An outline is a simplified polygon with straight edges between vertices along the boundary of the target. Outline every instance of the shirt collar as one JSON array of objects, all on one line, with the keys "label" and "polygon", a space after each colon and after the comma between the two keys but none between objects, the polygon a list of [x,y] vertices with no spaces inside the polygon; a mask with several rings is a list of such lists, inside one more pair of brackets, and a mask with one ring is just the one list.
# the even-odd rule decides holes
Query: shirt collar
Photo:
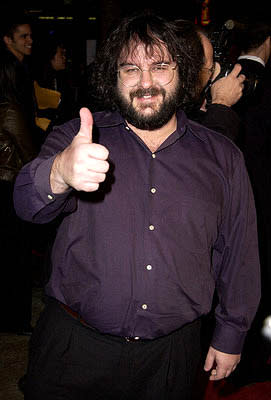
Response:
[{"label": "shirt collar", "polygon": [[251,55],[241,55],[243,56],[239,56],[238,59],[239,60],[243,59],[247,59],[252,60],[258,62],[264,66],[265,68],[265,63],[260,57]]},{"label": "shirt collar", "polygon": [[99,128],[103,128],[115,126],[122,124],[126,124],[123,118],[119,113],[120,112],[100,111],[102,112],[97,112],[93,114],[94,121],[96,126]]},{"label": "shirt collar", "polygon": [[[201,140],[204,141],[204,137],[201,133],[202,129],[204,129],[202,126],[188,119],[186,115],[183,110],[177,110],[177,129],[174,136],[181,137],[188,131]],[[95,120],[95,125],[99,128],[107,128],[120,125],[127,125],[124,119],[118,111],[113,112],[107,111],[100,111],[102,112],[97,112],[93,114],[94,122]]]}]

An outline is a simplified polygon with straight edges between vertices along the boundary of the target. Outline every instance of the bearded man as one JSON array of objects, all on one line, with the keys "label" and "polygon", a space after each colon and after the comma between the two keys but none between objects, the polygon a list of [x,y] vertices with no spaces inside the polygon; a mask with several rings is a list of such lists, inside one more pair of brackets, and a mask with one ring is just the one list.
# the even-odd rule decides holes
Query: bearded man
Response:
[{"label": "bearded man", "polygon": [[24,168],[17,179],[14,198],[18,216],[34,223],[46,223],[58,217],[60,222],[52,254],[52,272],[46,288],[46,305],[31,339],[26,393],[27,399],[64,399],[173,400],[190,398],[200,361],[200,327],[202,317],[210,311],[215,288],[220,299],[216,309],[216,326],[204,366],[212,380],[226,378],[237,366],[245,337],[258,306],[260,286],[255,209],[249,181],[241,152],[230,140],[188,119],[182,109],[195,100],[199,73],[186,40],[181,41],[176,24],[148,13],[123,19],[107,38],[96,59],[93,80],[106,110],[93,115],[84,107],[80,112],[80,117],[54,129],[46,140],[38,157]]}]

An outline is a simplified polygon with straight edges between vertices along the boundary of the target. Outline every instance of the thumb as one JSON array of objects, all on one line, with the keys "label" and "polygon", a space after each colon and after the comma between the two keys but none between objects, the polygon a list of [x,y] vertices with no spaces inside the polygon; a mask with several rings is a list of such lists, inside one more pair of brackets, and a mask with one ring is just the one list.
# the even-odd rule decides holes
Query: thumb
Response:
[{"label": "thumb", "polygon": [[81,120],[80,127],[80,131],[79,129],[78,135],[84,138],[89,142],[87,143],[92,143],[92,136],[93,122],[93,118],[91,113],[88,108],[84,108],[86,107],[80,109],[80,122]]}]

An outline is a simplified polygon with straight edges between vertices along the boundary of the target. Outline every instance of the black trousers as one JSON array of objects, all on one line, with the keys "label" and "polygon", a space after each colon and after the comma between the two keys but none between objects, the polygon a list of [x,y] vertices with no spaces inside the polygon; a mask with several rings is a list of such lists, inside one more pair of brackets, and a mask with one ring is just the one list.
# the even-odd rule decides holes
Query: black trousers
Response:
[{"label": "black trousers", "polygon": [[200,356],[200,321],[196,321],[169,335],[155,340],[132,342],[128,342],[124,339],[114,336],[101,334],[87,327],[69,314],[54,300],[50,300],[42,314],[31,338],[25,400],[183,400],[190,399],[193,384],[196,378]]}]

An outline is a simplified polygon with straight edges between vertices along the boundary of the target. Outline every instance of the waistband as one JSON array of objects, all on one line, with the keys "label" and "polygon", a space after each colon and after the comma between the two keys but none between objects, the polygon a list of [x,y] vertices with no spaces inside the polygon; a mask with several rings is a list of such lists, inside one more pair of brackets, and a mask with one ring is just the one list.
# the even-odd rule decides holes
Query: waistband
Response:
[{"label": "waistband", "polygon": [[133,337],[129,337],[127,336],[123,337],[115,335],[101,333],[100,331],[93,327],[88,324],[80,315],[80,314],[70,308],[70,307],[63,303],[59,302],[60,307],[67,313],[82,324],[88,328],[92,331],[96,333],[107,337],[111,337],[120,341],[123,342],[131,343],[148,342],[155,340],[156,339],[143,339],[137,336]]},{"label": "waistband", "polygon": [[98,338],[102,338],[101,337],[121,343],[141,344],[146,343],[152,343],[162,341],[175,335],[181,335],[185,334],[189,332],[195,332],[199,330],[201,325],[201,317],[193,321],[166,335],[151,339],[144,339],[137,336],[132,337],[128,336],[120,336],[112,334],[106,333],[101,332],[97,329],[88,324],[81,316],[78,312],[75,311],[65,304],[55,299],[51,298],[49,299],[54,301],[52,302],[62,309],[65,314],[71,317],[80,323],[80,324],[89,329],[89,331]]}]

